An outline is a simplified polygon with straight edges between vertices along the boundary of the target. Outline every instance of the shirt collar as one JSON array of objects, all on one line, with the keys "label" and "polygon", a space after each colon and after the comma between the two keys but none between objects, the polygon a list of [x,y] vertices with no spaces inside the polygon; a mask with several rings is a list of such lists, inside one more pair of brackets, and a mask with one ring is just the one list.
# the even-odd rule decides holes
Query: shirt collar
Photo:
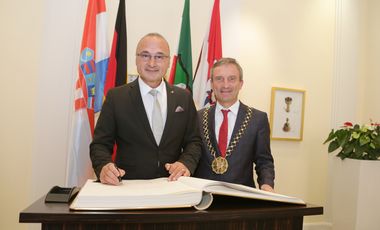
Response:
[{"label": "shirt collar", "polygon": [[229,109],[230,111],[231,112],[236,115],[238,114],[239,106],[240,106],[240,102],[238,99],[233,105],[228,108],[225,108],[217,102],[216,105],[216,110],[217,112],[221,112],[222,109]]},{"label": "shirt collar", "polygon": [[[146,95],[154,88],[152,88],[148,85],[140,78],[138,78],[138,81],[140,89],[141,95]],[[163,95],[164,90],[166,90],[166,86],[164,80],[162,80],[160,84],[157,88],[155,88],[159,93],[159,94]]]}]

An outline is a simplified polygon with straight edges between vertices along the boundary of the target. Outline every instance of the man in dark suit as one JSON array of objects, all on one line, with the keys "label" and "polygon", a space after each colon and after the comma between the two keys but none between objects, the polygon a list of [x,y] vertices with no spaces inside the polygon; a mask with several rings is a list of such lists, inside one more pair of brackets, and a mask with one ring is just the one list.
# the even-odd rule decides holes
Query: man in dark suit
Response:
[{"label": "man in dark suit", "polygon": [[235,59],[231,58],[222,58],[214,64],[211,70],[211,85],[217,101],[216,105],[198,111],[202,140],[203,140],[202,151],[202,156],[195,174],[196,177],[242,184],[247,186],[256,187],[254,181],[254,168],[257,174],[257,181],[260,189],[273,192],[274,184],[274,166],[273,159],[270,148],[270,140],[269,136],[270,132],[269,125],[266,113],[247,106],[238,100],[238,95],[243,83],[243,76],[242,69]]},{"label": "man in dark suit", "polygon": [[[103,105],[94,133],[94,137],[90,147],[90,154],[94,170],[98,178],[102,183],[118,185],[120,176],[126,179],[148,179],[168,176],[170,180],[175,180],[182,176],[189,176],[194,173],[201,154],[201,140],[199,132],[197,113],[190,93],[180,88],[171,86],[163,79],[169,66],[170,52],[167,41],[159,34],[151,33],[144,36],[138,43],[136,51],[136,64],[139,78],[132,83],[110,90]],[[113,163],[111,157],[115,142],[117,147],[115,162]]]}]

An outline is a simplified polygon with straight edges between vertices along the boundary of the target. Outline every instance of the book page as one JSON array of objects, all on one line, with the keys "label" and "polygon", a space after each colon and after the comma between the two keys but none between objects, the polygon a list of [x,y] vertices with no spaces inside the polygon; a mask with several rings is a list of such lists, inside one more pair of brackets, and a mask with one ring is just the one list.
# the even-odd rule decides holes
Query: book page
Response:
[{"label": "book page", "polygon": [[289,203],[300,204],[305,204],[305,202],[299,198],[287,196],[275,193],[268,192],[260,190],[254,188],[253,187],[251,191],[245,190],[247,189],[242,190],[238,190],[242,188],[239,188],[226,184],[224,185],[212,185],[205,188],[205,191],[214,194],[231,196],[254,199],[272,201]]},{"label": "book page", "polygon": [[274,201],[290,203],[301,204],[305,204],[305,202],[299,198],[293,197],[288,196],[276,193],[269,192],[247,186],[243,185],[225,182],[204,179],[191,177],[180,177],[179,180],[181,182],[202,190],[209,193],[221,195],[233,196],[247,198]]},{"label": "book page", "polygon": [[145,180],[123,180],[121,185],[116,186],[103,184],[89,180],[85,184],[69,208],[74,209],[78,209],[87,210],[91,209],[96,210],[129,209],[160,208],[183,207],[189,207],[200,203],[202,196],[202,191],[177,181],[170,181],[166,178],[157,178],[159,179]]},{"label": "book page", "polygon": [[97,182],[94,182],[90,180],[88,181],[81,191],[81,195],[84,196],[102,197],[107,196],[134,196],[155,195],[159,195],[181,193],[188,191],[193,191],[196,189],[194,188],[175,181],[170,181],[166,178],[156,178],[158,179],[146,180],[123,180],[120,185],[115,186],[113,185],[108,185]]},{"label": "book page", "polygon": [[180,182],[187,185],[200,190],[204,190],[207,187],[213,185],[219,185],[224,182],[204,179],[200,178],[192,177],[185,177],[183,176],[178,179],[179,183]]}]

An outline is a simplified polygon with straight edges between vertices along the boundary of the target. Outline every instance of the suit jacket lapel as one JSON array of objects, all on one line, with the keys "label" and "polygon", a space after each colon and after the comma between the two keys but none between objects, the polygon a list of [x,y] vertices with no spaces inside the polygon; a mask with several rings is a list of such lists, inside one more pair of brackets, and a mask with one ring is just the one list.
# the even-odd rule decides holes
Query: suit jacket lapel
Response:
[{"label": "suit jacket lapel", "polygon": [[[249,122],[252,117],[253,116],[251,110],[250,112],[247,110],[250,110],[249,107],[240,102],[240,104],[237,116],[235,123],[234,128],[229,144],[227,148],[227,153],[229,150],[231,155],[234,151],[235,151],[236,147],[241,137],[240,133],[244,134],[246,128],[244,128],[242,127],[243,123],[248,121]],[[237,137],[238,133],[240,135]]]},{"label": "suit jacket lapel", "polygon": [[246,116],[246,105],[240,102],[240,104],[237,116],[234,127],[231,137],[231,141],[233,139],[236,134],[239,130],[241,126],[241,125],[244,120]]},{"label": "suit jacket lapel", "polygon": [[130,92],[130,96],[135,107],[139,118],[149,138],[155,143],[156,143],[148,118],[142,99],[139,87],[138,80],[137,78],[136,80],[129,84],[131,88]]},{"label": "suit jacket lapel", "polygon": [[220,155],[220,151],[218,145],[216,137],[215,126],[215,115],[216,107],[215,105],[211,107],[209,113],[209,118],[208,116],[209,121],[208,123],[209,127],[208,128],[210,133],[209,134],[211,139],[211,143],[213,143],[213,146],[216,151],[218,155]]},{"label": "suit jacket lapel", "polygon": [[170,132],[168,131],[172,129],[171,128],[174,121],[175,108],[176,104],[176,98],[173,86],[170,85],[165,81],[167,93],[167,116],[163,133],[161,140],[161,142],[166,139]]}]

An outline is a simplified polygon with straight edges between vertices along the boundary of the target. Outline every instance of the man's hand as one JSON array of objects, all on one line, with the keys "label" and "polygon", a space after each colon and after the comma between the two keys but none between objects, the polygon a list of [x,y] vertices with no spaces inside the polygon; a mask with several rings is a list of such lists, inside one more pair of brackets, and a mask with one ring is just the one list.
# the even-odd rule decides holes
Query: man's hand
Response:
[{"label": "man's hand", "polygon": [[183,163],[177,161],[171,164],[168,163],[166,164],[165,165],[166,170],[168,171],[170,175],[168,179],[169,181],[173,181],[177,180],[180,176],[190,176],[190,172],[187,168]]},{"label": "man's hand", "polygon": [[99,178],[101,183],[106,184],[114,185],[118,185],[120,184],[119,177],[123,177],[125,175],[125,171],[122,169],[117,168],[115,164],[113,163],[109,163],[104,166],[103,167],[100,174],[100,178]]},{"label": "man's hand", "polygon": [[274,192],[274,190],[271,186],[267,184],[263,184],[263,186],[262,184],[260,189],[266,191],[270,192]]}]

